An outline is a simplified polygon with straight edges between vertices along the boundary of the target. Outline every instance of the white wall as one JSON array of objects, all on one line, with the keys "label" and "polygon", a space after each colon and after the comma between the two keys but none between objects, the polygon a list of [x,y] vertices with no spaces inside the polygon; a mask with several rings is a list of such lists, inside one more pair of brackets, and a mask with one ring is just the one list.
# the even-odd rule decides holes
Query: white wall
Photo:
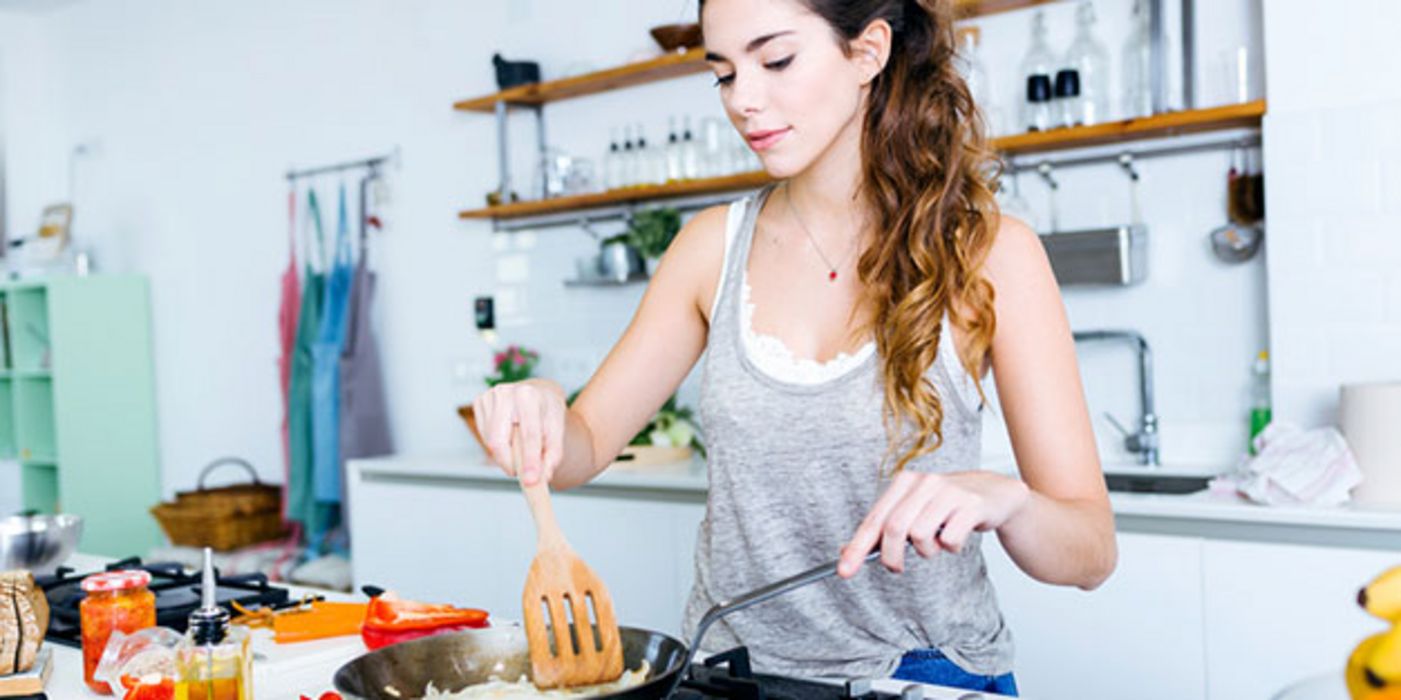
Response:
[{"label": "white wall", "polygon": [[[0,34],[6,114],[9,227],[31,231],[43,204],[65,197],[67,153],[76,143],[96,143],[95,154],[78,165],[76,234],[96,249],[99,266],[148,273],[153,282],[162,456],[166,490],[190,487],[201,464],[225,452],[249,456],[268,477],[280,478],[275,320],[278,276],[285,262],[285,169],[402,149],[402,166],[393,172],[389,231],[376,242],[381,294],[378,305],[396,437],[402,452],[457,450],[469,440],[452,409],[478,391],[489,352],[471,329],[471,297],[490,292],[515,298],[502,311],[503,337],[545,350],[545,371],[572,387],[581,383],[626,323],[641,290],[565,290],[559,283],[593,244],[577,230],[557,229],[524,236],[492,236],[486,223],[456,221],[456,210],[476,205],[495,184],[496,156],[492,119],[450,111],[452,101],[492,91],[491,52],[540,59],[548,76],[621,62],[650,44],[646,27],[694,17],[694,1],[581,3],[552,0],[458,3],[445,0],[188,3],[171,0],[82,2],[35,18],[21,37]],[[1067,291],[1066,298],[1075,327],[1132,327],[1145,331],[1156,350],[1165,461],[1228,463],[1243,440],[1249,360],[1265,344],[1264,264],[1224,267],[1209,256],[1204,237],[1223,218],[1226,154],[1209,154],[1145,162],[1141,201],[1153,237],[1150,281],[1136,290]],[[549,141],[570,152],[598,155],[611,125],[645,120],[652,141],[661,140],[668,114],[714,115],[720,110],[706,77],[699,76],[548,107]],[[1124,178],[1113,168],[1097,167],[1064,172],[1060,208],[1063,228],[1123,222],[1129,217]],[[1087,348],[1081,358],[1092,408],[1134,420],[1133,365],[1126,349]],[[1243,41],[1259,45],[1249,25],[1257,0],[1201,6],[1202,56]],[[995,75],[1008,75],[1019,61],[1031,15],[1017,12],[984,21],[987,59]],[[1128,0],[1101,1],[1102,37],[1117,61]],[[523,255],[530,278],[522,283],[498,283],[495,259]],[[1070,41],[1070,7],[1051,6],[1056,49]],[[526,114],[512,122],[512,144],[529,145],[535,125]],[[1033,204],[1046,201],[1039,183],[1023,177],[1022,190]],[[528,162],[517,148],[516,184],[528,182]],[[1118,438],[1097,419],[1107,451]],[[991,431],[989,450],[1003,450],[1005,438]],[[454,380],[458,368],[468,369],[469,381]]]},{"label": "white wall", "polygon": [[1401,207],[1401,142],[1395,127],[1401,120],[1401,83],[1392,78],[1401,64],[1389,40],[1401,26],[1401,4],[1385,0],[1346,0],[1321,11],[1291,0],[1267,0],[1265,18],[1271,94],[1270,114],[1265,127],[1269,161],[1290,166],[1272,169],[1267,185],[1272,239],[1269,256],[1271,344],[1276,357],[1276,414],[1307,423],[1333,422],[1340,383],[1401,380],[1401,277],[1401,239],[1396,228]]},{"label": "white wall", "polygon": [[[17,210],[19,200],[33,200],[41,189],[62,193],[64,186],[60,169],[43,182],[33,166],[38,153],[53,145],[52,135],[44,124],[46,119],[56,121],[62,118],[52,100],[53,92],[46,70],[50,48],[39,40],[39,21],[24,14],[14,13],[0,17],[0,152],[5,160],[0,172],[4,185],[4,212],[8,215]],[[21,507],[20,466],[17,461],[0,460],[0,516],[12,513]],[[37,228],[39,209],[30,207],[25,230],[32,231]],[[13,238],[18,230],[11,225],[12,215],[0,223],[6,230],[6,237]]]}]

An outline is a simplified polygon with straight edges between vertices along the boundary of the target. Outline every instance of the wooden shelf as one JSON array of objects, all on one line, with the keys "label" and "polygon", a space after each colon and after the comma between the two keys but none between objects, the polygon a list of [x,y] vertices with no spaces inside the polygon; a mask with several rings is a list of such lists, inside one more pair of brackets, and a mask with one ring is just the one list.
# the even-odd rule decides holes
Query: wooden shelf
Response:
[{"label": "wooden shelf", "polygon": [[766,173],[759,171],[722,177],[675,182],[663,185],[643,186],[603,192],[513,203],[491,207],[463,211],[459,213],[459,219],[506,219],[646,201],[674,197],[756,188],[768,183],[771,179]]},{"label": "wooden shelf", "polygon": [[[497,103],[502,102],[512,105],[537,105],[700,73],[708,70],[703,48],[696,48],[685,52],[670,53],[648,60],[566,78],[519,86],[491,94],[456,102],[453,109],[492,114]],[[1054,0],[955,0],[955,10],[961,19],[1005,12],[1058,1]]]},{"label": "wooden shelf", "polygon": [[1182,111],[1085,127],[1066,128],[994,138],[990,144],[1003,154],[1013,156],[1174,136],[1184,134],[1244,127],[1258,127],[1266,110],[1266,101],[1260,100],[1254,102],[1195,110]]},{"label": "wooden shelf", "polygon": [[955,0],[955,12],[960,19],[996,14],[1054,2],[1059,0]]},{"label": "wooden shelf", "polygon": [[696,48],[683,53],[668,54],[649,60],[567,78],[519,86],[492,94],[457,102],[453,106],[456,110],[492,113],[498,101],[518,105],[536,105],[690,75],[706,71],[708,67],[704,60],[704,49]]},{"label": "wooden shelf", "polygon": [[[1244,104],[1170,113],[1142,119],[1129,120],[1105,124],[1007,136],[993,139],[991,144],[995,150],[1012,156],[1118,143],[1193,133],[1242,127],[1258,127],[1267,108],[1264,100]],[[656,186],[637,187],[590,194],[522,202],[459,212],[460,219],[509,219],[675,197],[758,188],[773,181],[765,172],[757,171],[718,178],[686,181]]]}]

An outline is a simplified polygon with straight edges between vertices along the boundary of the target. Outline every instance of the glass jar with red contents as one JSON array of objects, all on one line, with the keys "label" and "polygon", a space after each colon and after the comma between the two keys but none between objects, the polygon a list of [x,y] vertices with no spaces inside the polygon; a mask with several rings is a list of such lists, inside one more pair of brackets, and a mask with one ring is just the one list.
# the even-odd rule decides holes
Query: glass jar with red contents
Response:
[{"label": "glass jar with red contents", "polygon": [[91,575],[82,580],[81,586],[86,595],[80,604],[81,637],[84,666],[84,681],[93,691],[110,695],[112,691],[108,683],[94,680],[94,674],[110,636],[115,631],[130,633],[156,625],[155,595],[147,589],[151,579],[149,572],[137,570],[123,570]]}]

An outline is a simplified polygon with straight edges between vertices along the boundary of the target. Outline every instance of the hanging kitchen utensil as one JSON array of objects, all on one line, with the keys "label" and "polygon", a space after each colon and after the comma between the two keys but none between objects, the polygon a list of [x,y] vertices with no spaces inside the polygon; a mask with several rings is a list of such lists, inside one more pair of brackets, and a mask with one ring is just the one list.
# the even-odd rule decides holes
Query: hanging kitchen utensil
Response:
[{"label": "hanging kitchen utensil", "polygon": [[1257,254],[1263,241],[1264,232],[1255,214],[1263,214],[1263,177],[1257,179],[1247,173],[1248,160],[1241,148],[1232,151],[1232,164],[1227,176],[1227,204],[1228,222],[1210,232],[1209,239],[1213,253],[1218,259],[1228,263],[1241,263],[1249,260]]},{"label": "hanging kitchen utensil", "polygon": [[[623,650],[610,592],[597,576],[569,546],[554,516],[547,483],[543,479],[532,486],[521,485],[537,528],[537,553],[531,564],[522,595],[523,617],[528,642],[533,682],[541,689],[596,684],[617,679],[623,672]],[[523,466],[520,437],[517,430],[512,439],[515,472],[520,475]]]}]

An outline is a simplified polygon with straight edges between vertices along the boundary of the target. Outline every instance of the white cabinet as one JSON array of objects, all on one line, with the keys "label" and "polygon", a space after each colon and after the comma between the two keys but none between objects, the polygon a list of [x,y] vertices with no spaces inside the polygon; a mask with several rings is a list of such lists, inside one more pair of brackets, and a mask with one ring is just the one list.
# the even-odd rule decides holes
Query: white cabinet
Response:
[{"label": "white cabinet", "polygon": [[1119,567],[1105,584],[1093,592],[1041,585],[1017,569],[993,537],[985,538],[984,554],[1016,643],[1016,675],[1024,696],[1036,698],[1073,697],[1084,700],[1153,699],[1268,700],[1299,679],[1327,673],[1341,673],[1348,654],[1359,640],[1384,628],[1356,605],[1356,591],[1378,573],[1401,562],[1401,553],[1381,550],[1119,532]]},{"label": "white cabinet", "polygon": [[1119,533],[1119,566],[1109,580],[1094,591],[1044,585],[1031,579],[1011,562],[994,535],[984,539],[984,554],[1016,646],[1016,677],[1022,695],[1032,698],[1179,700],[1201,697],[1207,680],[1202,647],[1204,625],[1201,568],[1201,541],[1195,538]]},{"label": "white cabinet", "polygon": [[1341,673],[1348,655],[1359,640],[1383,629],[1384,623],[1366,614],[1356,603],[1356,591],[1384,569],[1401,563],[1401,553],[1361,549],[1222,541],[1205,542],[1202,567],[1208,625],[1205,641],[1209,683],[1207,696],[1212,700],[1267,699],[1293,680],[1321,673]]},{"label": "white cabinet", "polygon": [[[352,480],[351,527],[354,585],[375,584],[414,599],[479,607],[502,619],[521,619],[521,592],[528,566],[535,553],[535,530],[522,494],[513,483],[374,475]],[[677,634],[691,580],[695,533],[704,514],[703,493],[688,501],[584,490],[554,493],[553,502],[558,521],[574,549],[608,585],[620,623]]]}]

